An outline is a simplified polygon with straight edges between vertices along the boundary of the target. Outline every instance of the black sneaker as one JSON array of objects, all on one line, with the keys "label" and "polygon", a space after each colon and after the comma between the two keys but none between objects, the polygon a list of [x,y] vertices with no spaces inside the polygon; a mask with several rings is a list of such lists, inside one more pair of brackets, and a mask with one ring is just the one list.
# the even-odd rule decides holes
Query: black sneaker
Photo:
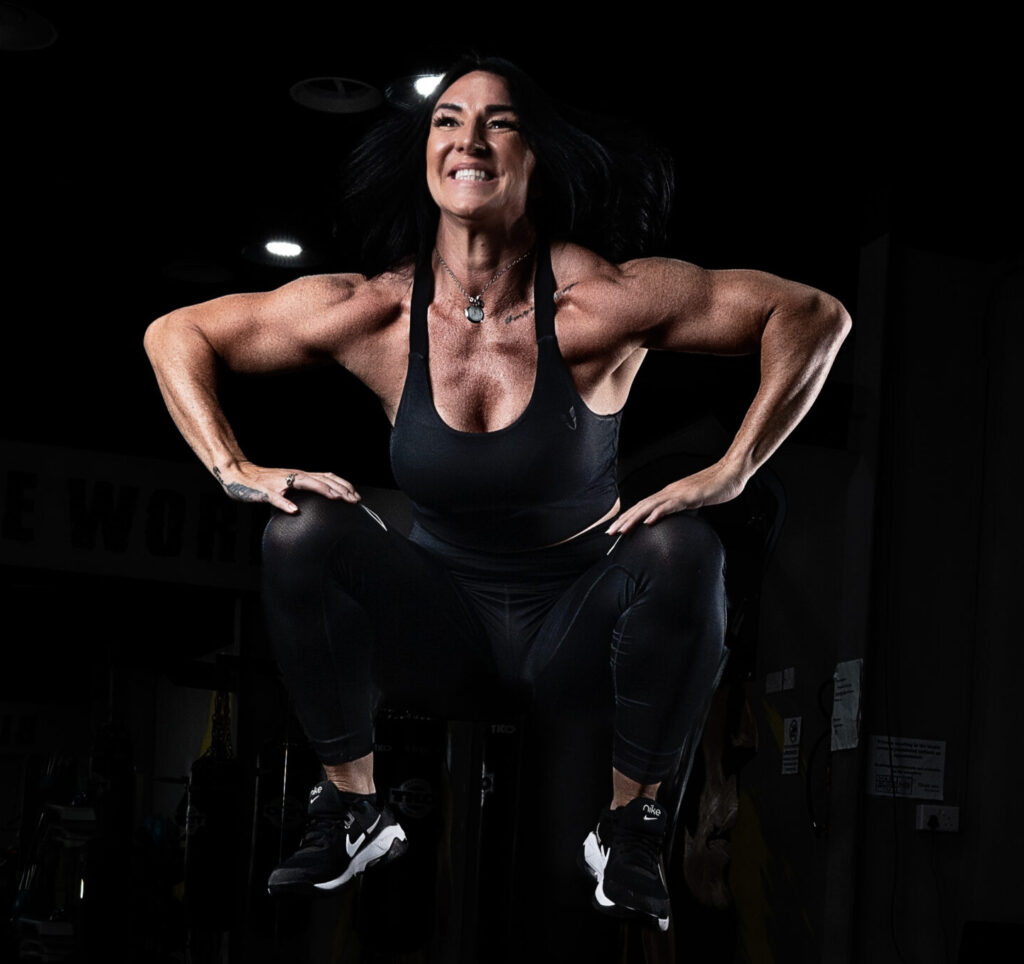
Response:
[{"label": "black sneaker", "polygon": [[667,931],[670,917],[670,904],[661,857],[666,821],[662,807],[649,798],[637,798],[624,807],[606,811],[600,817],[596,829],[589,834],[584,842],[579,859],[581,867],[597,882],[593,902],[597,909],[614,916],[636,918],[657,926],[661,931]]},{"label": "black sneaker", "polygon": [[298,850],[269,875],[268,890],[271,895],[324,893],[337,889],[372,865],[389,862],[403,854],[407,848],[405,833],[388,808],[378,806],[365,799],[346,801],[331,781],[323,781],[311,790],[306,828]]}]

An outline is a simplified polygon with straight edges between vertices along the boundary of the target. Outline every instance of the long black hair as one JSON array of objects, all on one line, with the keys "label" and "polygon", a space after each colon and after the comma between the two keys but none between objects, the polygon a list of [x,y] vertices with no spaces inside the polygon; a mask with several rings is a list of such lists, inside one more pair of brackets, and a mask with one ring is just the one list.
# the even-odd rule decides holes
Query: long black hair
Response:
[{"label": "long black hair", "polygon": [[425,152],[431,118],[440,96],[462,75],[479,69],[504,77],[524,136],[536,157],[537,192],[530,211],[539,232],[548,238],[576,242],[615,262],[649,253],[665,242],[674,181],[671,156],[627,125],[592,116],[551,100],[523,70],[505,59],[467,55],[450,67],[431,95],[414,109],[393,110],[372,128],[353,153],[346,173],[345,196],[347,211],[363,237],[363,269],[373,275],[412,255],[423,258],[433,247],[439,213],[427,189]]}]

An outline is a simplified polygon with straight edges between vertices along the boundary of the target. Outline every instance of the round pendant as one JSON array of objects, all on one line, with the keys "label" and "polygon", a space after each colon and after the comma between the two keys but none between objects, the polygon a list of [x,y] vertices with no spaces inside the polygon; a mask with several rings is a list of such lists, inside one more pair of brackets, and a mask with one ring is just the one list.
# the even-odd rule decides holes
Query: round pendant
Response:
[{"label": "round pendant", "polygon": [[473,323],[479,323],[483,321],[485,316],[484,309],[481,303],[472,303],[465,308],[465,315],[468,320]]}]

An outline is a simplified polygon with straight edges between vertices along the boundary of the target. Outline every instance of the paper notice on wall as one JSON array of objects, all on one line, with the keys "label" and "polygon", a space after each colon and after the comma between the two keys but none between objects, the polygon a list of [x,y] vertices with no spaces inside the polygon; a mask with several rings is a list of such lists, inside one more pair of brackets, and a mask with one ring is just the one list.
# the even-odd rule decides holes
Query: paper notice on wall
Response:
[{"label": "paper notice on wall", "polygon": [[782,775],[794,775],[799,773],[799,759],[802,725],[802,717],[785,718],[783,727],[784,744],[782,750],[782,764],[781,771]]},{"label": "paper notice on wall", "polygon": [[831,744],[831,751],[855,748],[858,744],[861,713],[861,699],[863,664],[863,658],[837,663],[834,675]]},{"label": "paper notice on wall", "polygon": [[943,800],[945,752],[945,741],[879,736],[874,734],[871,738],[868,793],[878,796],[891,796],[935,800]]}]

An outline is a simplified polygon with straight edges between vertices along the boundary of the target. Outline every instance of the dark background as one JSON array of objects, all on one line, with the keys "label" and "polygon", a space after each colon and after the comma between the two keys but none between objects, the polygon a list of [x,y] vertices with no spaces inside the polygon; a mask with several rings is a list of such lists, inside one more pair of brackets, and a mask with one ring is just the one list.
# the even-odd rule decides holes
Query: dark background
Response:
[{"label": "dark background", "polygon": [[[181,444],[154,402],[153,385],[138,349],[146,322],[168,309],[231,291],[273,288],[299,272],[254,266],[239,255],[269,230],[298,230],[324,257],[315,270],[349,269],[342,253],[352,240],[332,238],[340,163],[367,121],[309,111],[288,98],[289,86],[310,76],[351,76],[376,85],[445,63],[468,46],[519,61],[556,97],[638,122],[672,149],[679,167],[671,253],[709,267],[746,266],[772,271],[834,292],[854,311],[859,245],[889,229],[938,250],[997,257],[1012,241],[1015,223],[1001,177],[1012,168],[1009,126],[999,117],[1005,83],[990,52],[997,31],[897,29],[861,21],[828,27],[814,22],[686,14],[676,21],[645,15],[642,23],[536,25],[521,8],[506,20],[438,10],[407,17],[349,12],[344,5],[294,3],[265,14],[194,4],[156,4],[129,16],[79,5],[37,4],[59,28],[59,42],[41,52],[4,53],[0,63],[4,108],[3,238],[7,437],[181,458]],[[376,405],[345,389],[327,418],[310,430],[311,458],[345,474],[369,475],[380,476],[381,450],[362,436],[384,437]],[[239,428],[257,460],[278,453],[275,417],[286,403],[276,396]],[[202,284],[175,279],[201,272],[224,280]],[[289,436],[308,419],[288,417]]]},{"label": "dark background", "polygon": [[[313,113],[289,99],[291,85],[311,76],[351,76],[381,87],[396,77],[441,67],[470,46],[521,63],[554,97],[630,119],[660,138],[676,156],[678,185],[669,253],[708,267],[757,267],[817,286],[842,298],[855,318],[855,330],[813,412],[775,462],[790,491],[790,518],[771,574],[756,685],[802,646],[824,642],[789,713],[810,713],[836,658],[868,657],[866,732],[948,739],[947,802],[963,807],[964,832],[925,844],[908,801],[858,800],[862,782],[853,763],[832,788],[841,833],[810,843],[781,803],[771,753],[759,777],[765,826],[775,819],[775,856],[802,852],[795,874],[776,870],[770,904],[806,907],[814,935],[800,953],[775,932],[784,960],[814,960],[821,935],[842,933],[830,918],[846,881],[861,960],[915,960],[917,946],[956,955],[962,924],[1017,921],[1021,832],[1003,832],[1022,790],[1016,765],[1004,751],[1022,729],[1010,683],[1022,675],[1010,602],[1019,580],[1012,376],[1018,360],[1020,300],[1006,293],[1020,274],[1019,85],[998,22],[929,18],[895,22],[859,9],[829,20],[676,9],[622,9],[614,20],[574,7],[566,12],[510,7],[502,15],[449,6],[411,14],[379,7],[355,14],[341,5],[295,3],[257,14],[250,8],[153,3],[130,12],[40,1],[32,6],[58,28],[58,42],[35,52],[0,51],[0,258],[3,258],[2,440],[93,453],[99,466],[118,456],[194,464],[169,420],[141,349],[146,324],[167,310],[234,291],[272,289],[302,272],[349,269],[355,238],[337,237],[338,172],[369,119]],[[86,704],[82,733],[107,718],[128,683],[166,673],[237,640],[238,599],[232,592],[45,568],[5,567],[4,706]],[[388,485],[387,423],[376,402],[340,370],[248,380],[226,379],[225,402],[248,456],[262,463],[332,469],[360,485]],[[734,427],[756,385],[755,359],[649,358],[637,382],[622,431],[624,460],[707,411]],[[241,252],[271,231],[296,232],[322,259],[303,271],[256,264]],[[777,881],[804,876],[798,900]],[[3,814],[8,836],[22,813]]]}]

